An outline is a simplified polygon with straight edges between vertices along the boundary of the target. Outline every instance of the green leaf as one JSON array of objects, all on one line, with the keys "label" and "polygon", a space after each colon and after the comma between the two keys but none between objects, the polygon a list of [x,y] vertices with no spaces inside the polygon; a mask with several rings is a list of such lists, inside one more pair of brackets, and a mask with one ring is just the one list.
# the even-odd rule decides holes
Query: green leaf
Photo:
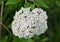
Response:
[{"label": "green leaf", "polygon": [[35,4],[31,4],[30,8],[31,6],[31,10],[33,10],[35,8]]},{"label": "green leaf", "polygon": [[24,5],[24,7],[29,7],[30,5],[29,1],[28,3],[27,1]]},{"label": "green leaf", "polygon": [[8,36],[6,36],[0,41],[3,42],[8,42]]},{"label": "green leaf", "polygon": [[60,0],[56,0],[57,7],[58,5],[60,8]]},{"label": "green leaf", "polygon": [[22,42],[35,42],[31,39],[27,39],[23,38],[19,40]]},{"label": "green leaf", "polygon": [[30,7],[31,9],[31,10],[35,8],[35,4],[28,2],[27,1],[24,5],[24,7]]},{"label": "green leaf", "polygon": [[19,0],[8,0],[6,3],[6,5],[10,5],[19,3],[21,1]]},{"label": "green leaf", "polygon": [[1,0],[0,0],[0,6],[2,2]]},{"label": "green leaf", "polygon": [[43,40],[42,38],[42,42],[45,42],[49,40],[48,38],[44,38]]},{"label": "green leaf", "polygon": [[13,42],[34,42],[34,40],[27,38],[29,39],[22,38],[14,37]]},{"label": "green leaf", "polygon": [[11,42],[19,42],[19,38],[18,37],[14,37],[13,41]]},{"label": "green leaf", "polygon": [[31,39],[27,39],[27,42],[33,42],[35,41]]},{"label": "green leaf", "polygon": [[52,42],[60,42],[60,23],[59,21],[58,27],[56,28],[58,28],[57,32],[54,37],[54,41]]},{"label": "green leaf", "polygon": [[43,0],[45,3],[49,5],[53,3],[54,0]]},{"label": "green leaf", "polygon": [[41,7],[45,8],[49,8],[47,4],[46,4],[41,0],[35,0],[35,4]]}]

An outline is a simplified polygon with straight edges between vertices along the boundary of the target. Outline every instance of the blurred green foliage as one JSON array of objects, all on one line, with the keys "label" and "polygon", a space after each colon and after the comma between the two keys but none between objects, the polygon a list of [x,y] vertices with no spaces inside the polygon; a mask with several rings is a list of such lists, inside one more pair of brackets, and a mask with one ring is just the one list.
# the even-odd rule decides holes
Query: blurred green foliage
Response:
[{"label": "blurred green foliage", "polygon": [[36,4],[41,7],[45,8],[49,8],[47,4],[46,4],[41,0],[35,0],[35,4]]},{"label": "blurred green foliage", "polygon": [[[33,0],[33,3],[31,0],[27,0],[27,2],[24,1],[26,0],[5,0],[4,12],[3,19],[3,23],[7,26],[10,31],[11,29],[11,24],[13,20],[13,16],[14,16],[16,11],[17,11],[22,7],[31,7],[31,10],[35,8],[36,7],[40,7],[47,12],[48,18],[47,22],[48,20],[48,31],[47,29],[46,33],[43,34],[38,36],[34,36],[33,38],[29,39],[25,39],[23,38],[19,39],[19,38],[14,36],[12,37],[11,38],[7,31],[3,28],[2,31],[2,40],[1,38],[0,42],[60,42],[60,0]],[[1,8],[1,2],[3,1],[0,0],[0,10]]]}]

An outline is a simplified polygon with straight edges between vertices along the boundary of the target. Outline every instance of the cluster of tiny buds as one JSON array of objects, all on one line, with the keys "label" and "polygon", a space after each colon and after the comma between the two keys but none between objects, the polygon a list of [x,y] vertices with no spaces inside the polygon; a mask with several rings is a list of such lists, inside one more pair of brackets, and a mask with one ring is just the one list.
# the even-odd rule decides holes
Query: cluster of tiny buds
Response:
[{"label": "cluster of tiny buds", "polygon": [[36,8],[31,11],[30,12],[30,7],[28,8],[24,8],[22,7],[19,11],[15,13],[14,19],[12,23],[12,29],[13,35],[18,36],[20,38],[24,38],[22,37],[27,38],[32,38],[35,34],[37,35],[41,35],[41,34],[46,32],[44,31],[46,31],[48,27],[47,24],[47,20],[48,16],[46,15],[46,11],[44,11],[40,8]]}]

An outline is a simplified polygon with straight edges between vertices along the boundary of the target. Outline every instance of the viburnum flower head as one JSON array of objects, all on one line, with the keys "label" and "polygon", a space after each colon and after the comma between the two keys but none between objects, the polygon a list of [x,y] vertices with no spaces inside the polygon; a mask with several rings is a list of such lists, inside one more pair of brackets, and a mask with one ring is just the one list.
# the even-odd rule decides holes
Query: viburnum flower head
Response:
[{"label": "viburnum flower head", "polygon": [[14,19],[12,23],[12,29],[13,35],[18,36],[20,38],[24,38],[22,37],[26,38],[30,38],[34,36],[36,33],[36,35],[40,35],[44,33],[46,32],[44,31],[46,31],[48,27],[47,26],[47,20],[48,16],[46,15],[46,11],[44,11],[40,8],[36,8],[31,11],[30,12],[30,8],[24,8],[22,7],[19,11],[15,13]]}]

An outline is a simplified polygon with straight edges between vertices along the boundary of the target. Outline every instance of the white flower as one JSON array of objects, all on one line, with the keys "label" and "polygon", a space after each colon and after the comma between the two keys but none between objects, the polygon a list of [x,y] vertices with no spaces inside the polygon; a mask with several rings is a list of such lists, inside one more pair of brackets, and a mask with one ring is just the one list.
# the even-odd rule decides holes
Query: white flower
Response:
[{"label": "white flower", "polygon": [[15,13],[14,19],[12,23],[12,31],[14,35],[19,37],[20,38],[25,37],[26,38],[30,38],[34,36],[35,34],[39,35],[43,33],[47,30],[48,26],[47,28],[47,20],[48,16],[46,15],[46,11],[44,11],[40,8],[36,8],[31,11],[30,12],[30,8],[24,8],[22,7],[19,11]]}]

